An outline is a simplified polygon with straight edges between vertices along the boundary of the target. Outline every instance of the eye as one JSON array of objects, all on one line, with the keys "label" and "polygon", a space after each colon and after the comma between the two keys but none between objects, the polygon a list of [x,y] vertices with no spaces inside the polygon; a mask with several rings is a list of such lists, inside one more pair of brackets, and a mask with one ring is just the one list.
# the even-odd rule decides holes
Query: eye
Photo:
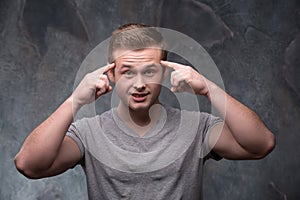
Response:
[{"label": "eye", "polygon": [[156,71],[153,69],[148,69],[143,73],[147,76],[153,76],[154,75]]},{"label": "eye", "polygon": [[127,70],[123,72],[123,75],[128,78],[133,77],[134,76],[134,72],[130,70]]}]

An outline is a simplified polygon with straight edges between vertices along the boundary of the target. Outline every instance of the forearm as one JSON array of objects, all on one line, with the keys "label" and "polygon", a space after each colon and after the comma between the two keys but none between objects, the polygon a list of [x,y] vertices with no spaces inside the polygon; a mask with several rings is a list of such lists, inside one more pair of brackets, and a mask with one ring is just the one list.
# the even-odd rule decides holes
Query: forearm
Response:
[{"label": "forearm", "polygon": [[[80,108],[81,107],[94,101],[102,95],[112,90],[107,76],[103,74],[114,68],[114,64],[110,64],[100,68],[86,75],[69,98],[47,119],[33,131],[32,131],[24,142],[19,153],[15,156],[15,162],[17,169],[27,176],[30,177],[40,177],[39,174],[43,174],[42,177],[48,174],[55,174],[64,170],[78,160],[80,156],[80,153],[76,146],[65,137],[67,131],[73,120],[73,117]],[[50,173],[48,170],[55,170]],[[42,173],[44,172],[49,172],[49,173]]]},{"label": "forearm", "polygon": [[211,147],[220,152],[225,152],[228,157],[235,158],[260,158],[266,155],[274,148],[275,142],[275,137],[266,127],[257,115],[251,110],[244,105],[233,98],[222,89],[199,73],[191,67],[176,63],[167,61],[160,61],[163,65],[171,68],[175,71],[172,72],[170,81],[172,86],[171,91],[175,92],[192,91],[199,95],[207,96],[214,108],[216,108],[225,121],[225,126],[219,131],[210,134],[210,143]]},{"label": "forearm", "polygon": [[239,145],[245,150],[252,154],[265,154],[273,148],[275,140],[274,136],[268,129],[261,120],[256,113],[229,95],[223,90],[211,82],[208,82],[208,89],[209,87],[208,97],[213,105],[224,119],[226,124],[230,130],[231,134]]},{"label": "forearm", "polygon": [[17,167],[29,169],[33,171],[39,171],[44,170],[50,167],[56,158],[63,140],[68,129],[73,120],[73,116],[76,112],[78,108],[73,108],[72,98],[70,97],[49,117],[35,129],[31,132],[24,142],[18,154],[16,155],[15,160]]}]

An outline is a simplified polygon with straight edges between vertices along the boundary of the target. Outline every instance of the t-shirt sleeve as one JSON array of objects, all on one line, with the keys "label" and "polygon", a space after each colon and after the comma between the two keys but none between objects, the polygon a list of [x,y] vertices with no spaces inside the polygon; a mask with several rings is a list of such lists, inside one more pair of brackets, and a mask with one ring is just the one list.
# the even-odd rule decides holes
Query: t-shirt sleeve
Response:
[{"label": "t-shirt sleeve", "polygon": [[78,146],[80,150],[82,158],[84,155],[85,149],[83,144],[79,137],[78,138],[79,134],[79,133],[74,123],[69,127],[69,128],[66,135],[67,136],[74,140]]},{"label": "t-shirt sleeve", "polygon": [[210,147],[209,142],[209,137],[211,133],[212,128],[218,124],[223,122],[223,119],[220,118],[207,113],[202,113],[200,120],[202,120],[203,131],[202,144],[201,154],[203,158],[208,159],[213,158],[211,159],[218,160],[222,159],[222,157],[215,152],[214,152],[212,147]]}]

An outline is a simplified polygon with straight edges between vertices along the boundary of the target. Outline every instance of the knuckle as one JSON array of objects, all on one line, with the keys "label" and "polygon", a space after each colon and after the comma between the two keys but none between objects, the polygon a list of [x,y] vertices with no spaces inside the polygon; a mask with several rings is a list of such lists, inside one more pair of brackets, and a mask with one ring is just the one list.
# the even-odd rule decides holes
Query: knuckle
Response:
[{"label": "knuckle", "polygon": [[102,74],[100,77],[100,79],[105,81],[109,79],[108,78],[107,75]]}]

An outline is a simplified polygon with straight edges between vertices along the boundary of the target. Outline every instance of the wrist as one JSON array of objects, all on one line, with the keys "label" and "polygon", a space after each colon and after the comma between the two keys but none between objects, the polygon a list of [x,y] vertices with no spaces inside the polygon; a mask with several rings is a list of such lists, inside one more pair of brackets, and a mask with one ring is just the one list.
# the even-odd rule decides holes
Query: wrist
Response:
[{"label": "wrist", "polygon": [[209,101],[213,101],[212,100],[216,94],[219,88],[216,84],[210,81],[207,81],[206,86],[207,84],[207,91],[205,95],[209,100]]},{"label": "wrist", "polygon": [[71,108],[72,106],[73,115],[77,115],[76,114],[78,111],[82,106],[81,104],[76,101],[73,95],[71,95],[67,100],[66,98],[66,103],[70,104]]}]

